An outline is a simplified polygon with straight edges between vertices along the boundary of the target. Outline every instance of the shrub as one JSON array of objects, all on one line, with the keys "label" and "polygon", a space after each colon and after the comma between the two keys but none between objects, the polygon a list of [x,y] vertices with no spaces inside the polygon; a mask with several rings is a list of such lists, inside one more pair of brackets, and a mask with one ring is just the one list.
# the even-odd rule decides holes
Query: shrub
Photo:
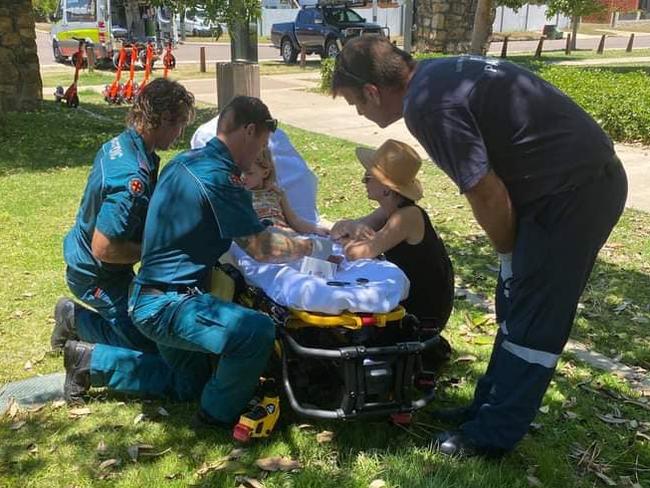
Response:
[{"label": "shrub", "polygon": [[328,58],[321,61],[320,73],[321,75],[321,83],[320,88],[321,92],[326,93],[331,93],[331,86],[334,67],[335,58]]}]

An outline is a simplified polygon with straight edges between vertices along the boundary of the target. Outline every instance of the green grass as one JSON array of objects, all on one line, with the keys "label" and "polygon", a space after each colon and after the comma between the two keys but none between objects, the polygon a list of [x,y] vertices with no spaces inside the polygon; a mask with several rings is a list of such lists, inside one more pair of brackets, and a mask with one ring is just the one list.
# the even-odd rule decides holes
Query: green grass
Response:
[{"label": "green grass", "polygon": [[635,23],[621,23],[616,27],[612,27],[608,24],[597,24],[581,23],[579,26],[579,33],[601,35],[606,33],[611,36],[613,30],[621,33],[618,35],[626,36],[628,32],[643,32],[650,33],[650,21],[645,22]]},{"label": "green grass", "polygon": [[[281,61],[264,61],[259,64],[260,76],[317,72],[320,68],[320,61],[308,60],[304,69],[297,64],[288,66]],[[171,71],[169,76],[176,80],[205,79],[216,79],[216,67],[214,63],[207,63],[206,72],[201,73],[198,61],[196,64],[182,65]],[[74,68],[62,66],[62,69],[52,70],[42,70],[41,75],[44,87],[49,88],[60,85],[66,88],[73,81]],[[116,74],[110,70],[100,70],[96,69],[93,73],[89,73],[85,70],[80,73],[79,86],[81,90],[85,86],[111,84]],[[161,65],[157,65],[152,72],[151,78],[162,77],[164,71]],[[141,70],[136,70],[134,78],[137,83],[143,79],[145,73]],[[128,78],[129,74],[127,71],[122,73],[121,80],[124,84]]]},{"label": "green grass", "polygon": [[[546,487],[591,487],[600,485],[592,470],[608,464],[607,476],[623,486],[620,476],[626,476],[646,487],[650,481],[650,444],[634,432],[650,426],[608,425],[594,416],[620,410],[620,417],[639,422],[650,422],[649,411],[606,394],[634,396],[624,382],[609,374],[601,374],[566,355],[544,401],[549,413],[540,413],[537,420],[542,427],[527,437],[513,454],[499,462],[449,460],[429,450],[431,433],[413,429],[421,438],[383,423],[312,422],[313,430],[297,428],[304,421],[293,417],[285,403],[285,422],[269,440],[254,444],[246,452],[239,468],[252,476],[260,476],[251,463],[260,456],[285,455],[299,459],[305,468],[294,474],[271,473],[264,481],[266,487],[366,488],[373,479],[384,479],[389,487],[493,488],[530,486],[527,476],[535,476]],[[68,293],[64,286],[61,240],[73,221],[91,161],[100,144],[121,130],[126,107],[105,106],[98,95],[83,93],[83,106],[102,118],[46,102],[41,111],[30,114],[9,114],[0,121],[0,247],[3,281],[0,292],[0,383],[61,370],[61,358],[47,355],[52,309],[57,297]],[[0,418],[0,486],[60,487],[79,486],[235,486],[235,472],[212,472],[202,478],[195,473],[203,464],[217,460],[235,447],[226,433],[194,431],[188,426],[196,405],[149,402],[97,392],[87,417],[70,420],[68,407],[47,406],[39,411],[18,414],[27,423],[15,432],[8,428],[16,419]],[[650,215],[628,210],[600,258],[582,308],[574,336],[609,354],[610,348],[622,353],[630,364],[646,364],[650,348],[648,326],[638,319],[650,317],[646,299],[650,294]],[[442,174],[428,164],[424,169],[425,205],[448,246],[459,278],[474,289],[488,295],[494,284],[494,255],[473,220],[467,204]],[[371,208],[359,181],[363,169],[354,159],[354,144],[286,126],[296,146],[320,178],[319,209],[327,219],[359,215]],[[484,313],[459,300],[446,332],[455,350],[454,358],[472,354],[477,361],[451,363],[442,373],[439,405],[453,405],[469,401],[474,384],[487,362],[495,324],[481,324]],[[137,443],[151,444],[163,456],[131,462],[127,448]],[[586,449],[594,443],[601,450],[594,463],[580,465],[571,455],[575,445]],[[213,116],[213,110],[202,108],[197,121],[178,146],[186,147],[195,126]],[[336,433],[333,443],[317,444],[314,433],[327,429]],[[100,463],[109,458],[122,460],[114,470],[99,470]],[[171,415],[165,418],[155,413],[161,404]],[[618,315],[614,309],[624,300],[630,302]],[[142,412],[148,419],[135,424],[133,419]],[[177,149],[161,154],[167,162]],[[432,424],[424,412],[417,420]],[[577,416],[571,420],[563,415],[568,410]],[[33,364],[30,372],[23,369],[27,360]],[[106,452],[96,450],[101,441]]]}]

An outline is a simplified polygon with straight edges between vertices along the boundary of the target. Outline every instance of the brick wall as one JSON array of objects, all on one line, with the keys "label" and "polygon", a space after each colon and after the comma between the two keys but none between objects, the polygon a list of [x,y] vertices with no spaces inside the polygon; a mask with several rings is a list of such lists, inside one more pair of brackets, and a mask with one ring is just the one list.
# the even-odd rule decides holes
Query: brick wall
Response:
[{"label": "brick wall", "polygon": [[614,12],[618,12],[625,13],[637,10],[639,7],[639,0],[598,0],[605,8],[602,13],[583,17],[581,21],[589,23],[609,23],[611,20],[611,14]]},{"label": "brick wall", "polygon": [[39,70],[39,64],[35,39],[35,28],[31,0],[1,0],[0,5],[0,112],[29,110],[37,107],[42,99],[42,82]]}]

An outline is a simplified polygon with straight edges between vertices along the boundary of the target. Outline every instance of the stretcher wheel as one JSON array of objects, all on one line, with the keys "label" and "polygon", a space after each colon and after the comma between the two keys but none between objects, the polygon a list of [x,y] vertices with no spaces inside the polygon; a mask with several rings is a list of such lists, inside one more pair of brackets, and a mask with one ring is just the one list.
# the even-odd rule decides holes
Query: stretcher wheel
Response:
[{"label": "stretcher wheel", "polygon": [[237,424],[233,430],[233,438],[238,441],[243,443],[247,443],[251,440],[252,434],[252,430],[248,427],[241,424]]}]

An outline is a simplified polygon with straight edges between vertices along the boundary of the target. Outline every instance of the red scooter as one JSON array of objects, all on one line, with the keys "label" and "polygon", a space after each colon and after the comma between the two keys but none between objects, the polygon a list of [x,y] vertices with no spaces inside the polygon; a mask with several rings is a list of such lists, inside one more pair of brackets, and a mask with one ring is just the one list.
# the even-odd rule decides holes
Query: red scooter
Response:
[{"label": "red scooter", "polygon": [[121,75],[126,59],[126,49],[123,45],[120,49],[119,54],[116,76],[112,84],[106,86],[103,94],[106,101],[110,104],[122,104],[123,86],[120,82]]},{"label": "red scooter", "polygon": [[54,96],[57,103],[64,100],[68,107],[75,108],[79,106],[78,85],[79,72],[83,67],[85,59],[84,58],[86,40],[79,38],[73,38],[79,42],[78,50],[72,57],[75,67],[75,72],[72,84],[64,91],[62,86],[58,86],[55,91]]},{"label": "red scooter", "polygon": [[163,56],[163,62],[164,68],[163,77],[167,79],[168,71],[174,69],[176,64],[176,60],[172,52],[172,44],[171,39],[168,43]]}]

